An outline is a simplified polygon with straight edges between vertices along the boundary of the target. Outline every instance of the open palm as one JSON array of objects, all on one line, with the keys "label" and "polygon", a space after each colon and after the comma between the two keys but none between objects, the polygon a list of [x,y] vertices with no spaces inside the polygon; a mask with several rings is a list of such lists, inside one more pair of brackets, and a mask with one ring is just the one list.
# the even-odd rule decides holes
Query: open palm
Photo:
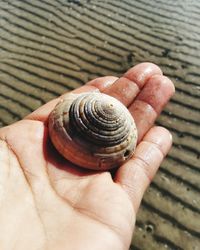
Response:
[{"label": "open palm", "polygon": [[161,70],[155,65],[148,63],[144,63],[131,68],[122,78],[110,77],[97,78],[84,86],[72,92],[76,93],[99,90],[117,98],[127,106],[135,119],[139,135],[139,142],[133,158],[119,168],[115,173],[105,172],[96,172],[82,169],[68,162],[59,155],[51,144],[48,134],[47,120],[49,114],[61,97],[46,104],[28,116],[23,120],[0,130],[0,222],[1,227],[0,242],[0,249],[5,250],[15,249],[24,250],[54,250],[105,249],[125,250],[129,248],[134,227],[136,213],[144,192],[171,145],[171,137],[168,131],[161,127],[153,127],[153,123],[175,90],[169,79],[163,76]]}]

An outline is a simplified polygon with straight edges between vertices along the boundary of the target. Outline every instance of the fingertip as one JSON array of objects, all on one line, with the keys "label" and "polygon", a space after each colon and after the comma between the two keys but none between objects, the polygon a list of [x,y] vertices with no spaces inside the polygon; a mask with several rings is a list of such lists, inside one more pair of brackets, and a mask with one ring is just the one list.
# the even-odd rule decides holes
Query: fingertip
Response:
[{"label": "fingertip", "polygon": [[138,95],[136,99],[145,103],[147,103],[153,107],[157,114],[159,114],[167,103],[174,93],[175,92],[175,88],[173,83],[168,77],[161,75],[152,75],[148,80],[143,89]]},{"label": "fingertip", "polygon": [[169,90],[172,96],[175,92],[175,86],[174,84],[167,76],[163,75],[153,75],[149,78],[148,82],[152,82],[150,81],[154,82],[157,81],[161,82],[161,83],[164,87],[164,88]]},{"label": "fingertip", "polygon": [[137,84],[139,88],[142,88],[148,79],[154,75],[161,75],[163,74],[161,69],[155,64],[149,62],[145,62],[137,65],[128,70],[124,75],[124,76],[133,81]]},{"label": "fingertip", "polygon": [[161,126],[153,126],[144,137],[143,140],[144,141],[150,142],[157,145],[160,149],[164,156],[166,156],[166,155],[170,149],[172,145],[173,139],[172,135],[169,130]]},{"label": "fingertip", "polygon": [[118,77],[112,76],[107,76],[103,77],[100,77],[92,80],[85,84],[88,85],[93,86],[97,88],[101,91],[102,91],[109,87],[117,80],[118,80]]},{"label": "fingertip", "polygon": [[[95,86],[91,85],[84,85],[80,87],[76,89],[75,89],[72,91],[71,92],[72,93],[78,94],[86,92],[91,92],[100,90]],[[62,95],[61,94],[61,98],[62,98],[70,92],[67,92],[68,93],[66,93]]]},{"label": "fingertip", "polygon": [[155,126],[151,129],[153,130],[157,132],[157,133],[161,133],[162,134],[166,136],[164,137],[167,137],[169,142],[172,142],[172,135],[170,131],[164,127],[162,126]]}]

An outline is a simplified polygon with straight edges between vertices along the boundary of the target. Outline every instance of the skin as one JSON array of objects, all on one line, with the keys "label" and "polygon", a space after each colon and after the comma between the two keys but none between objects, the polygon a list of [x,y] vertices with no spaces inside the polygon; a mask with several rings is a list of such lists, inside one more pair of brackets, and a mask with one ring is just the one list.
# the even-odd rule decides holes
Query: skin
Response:
[{"label": "skin", "polygon": [[153,125],[155,120],[174,92],[174,84],[162,74],[161,70],[156,65],[149,63],[142,63],[132,68],[119,79],[112,76],[98,78],[73,91],[76,93],[99,90],[117,98],[128,107],[135,120],[139,135],[139,140],[134,156],[111,175],[111,172],[95,172],[82,169],[66,161],[56,151],[49,140],[47,122],[48,116],[61,97],[51,101],[18,122],[9,126],[0,129],[0,223],[1,227],[0,242],[0,249],[5,250],[56,250],[103,249],[128,250],[134,229],[136,216],[143,195],[155,174],[163,159],[171,147],[172,138],[169,132],[163,127],[157,127]]}]

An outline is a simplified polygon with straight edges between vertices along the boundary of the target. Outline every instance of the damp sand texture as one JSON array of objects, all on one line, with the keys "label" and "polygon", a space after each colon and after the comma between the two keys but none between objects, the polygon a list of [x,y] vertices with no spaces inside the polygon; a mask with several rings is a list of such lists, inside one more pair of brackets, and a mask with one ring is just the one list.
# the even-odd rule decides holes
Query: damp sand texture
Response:
[{"label": "damp sand texture", "polygon": [[0,1],[0,126],[8,125],[20,119],[41,105],[63,93],[73,89],[96,77],[107,75],[120,75],[130,67],[141,62],[148,61],[158,64],[167,76],[174,81],[176,88],[176,94],[158,119],[157,124],[167,127],[173,135],[174,143],[171,152],[162,165],[153,182],[146,192],[137,217],[136,229],[131,248],[133,250],[200,250],[200,115],[200,1],[180,0],[175,1],[153,0],[101,0],[80,1],[54,0],[22,0]]}]

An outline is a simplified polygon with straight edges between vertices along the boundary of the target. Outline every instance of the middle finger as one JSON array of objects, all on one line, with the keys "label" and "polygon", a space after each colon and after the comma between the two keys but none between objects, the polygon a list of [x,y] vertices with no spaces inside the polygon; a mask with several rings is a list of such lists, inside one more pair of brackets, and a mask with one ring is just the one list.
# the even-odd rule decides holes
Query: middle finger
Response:
[{"label": "middle finger", "polygon": [[146,133],[153,125],[156,119],[175,91],[174,86],[170,79],[162,75],[154,75],[148,80],[146,84],[142,90],[138,95],[132,104],[130,105],[129,110],[133,117],[135,121],[137,129],[138,129],[138,143],[141,139]]},{"label": "middle finger", "polygon": [[114,97],[120,101],[126,106],[128,107],[133,101],[148,80],[150,78],[154,75],[162,75],[162,72],[159,67],[154,64],[150,63],[142,63],[135,66],[130,69],[121,77],[117,80],[111,85],[103,90],[103,93],[107,94]]}]

